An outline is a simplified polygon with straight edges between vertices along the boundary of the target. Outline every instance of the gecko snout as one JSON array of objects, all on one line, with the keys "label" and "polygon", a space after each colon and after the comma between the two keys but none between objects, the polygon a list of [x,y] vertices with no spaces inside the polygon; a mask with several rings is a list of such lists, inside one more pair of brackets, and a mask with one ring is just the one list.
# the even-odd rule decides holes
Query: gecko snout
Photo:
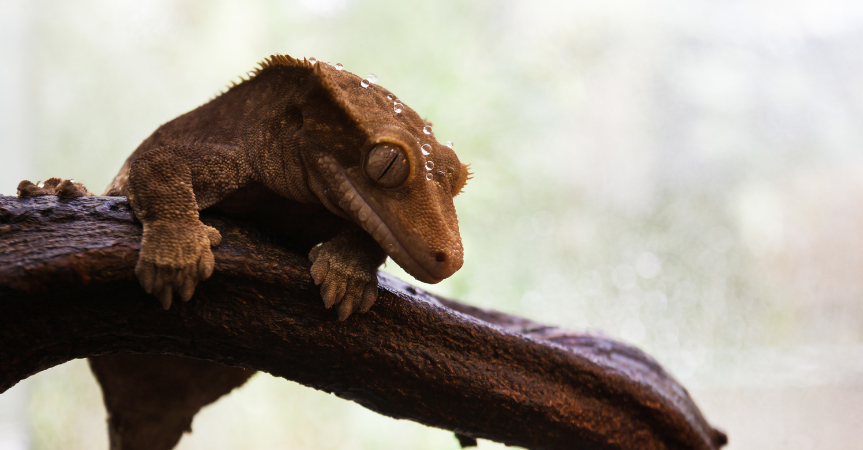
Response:
[{"label": "gecko snout", "polygon": [[450,250],[438,249],[433,249],[428,253],[428,257],[426,265],[427,269],[435,278],[444,279],[448,277],[461,268],[463,261],[460,248]]}]

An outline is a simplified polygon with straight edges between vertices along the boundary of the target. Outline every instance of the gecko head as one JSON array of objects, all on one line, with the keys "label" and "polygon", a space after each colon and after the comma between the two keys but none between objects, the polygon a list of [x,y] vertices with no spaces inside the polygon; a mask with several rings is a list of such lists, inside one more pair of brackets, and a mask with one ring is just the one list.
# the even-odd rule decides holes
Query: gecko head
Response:
[{"label": "gecko head", "polygon": [[463,265],[463,251],[453,199],[461,190],[469,176],[468,167],[460,163],[452,150],[434,142],[439,151],[424,155],[421,149],[391,135],[382,135],[372,140],[361,150],[362,158],[358,164],[344,166],[335,158],[324,156],[318,157],[318,164],[332,180],[330,185],[331,201],[338,205],[339,210],[368,232],[394,261],[418,280],[427,283],[436,283],[455,273]]},{"label": "gecko head", "polygon": [[470,176],[468,167],[461,163],[452,149],[437,142],[431,131],[431,126],[386,90],[376,85],[361,85],[362,79],[345,71],[337,71],[319,62],[314,69],[322,81],[323,92],[331,101],[329,112],[316,119],[312,113],[306,123],[310,145],[306,158],[311,184],[324,205],[337,214],[348,218],[360,226],[380,244],[388,256],[419,281],[436,284],[456,272],[463,265],[463,250],[453,198],[461,191]]}]

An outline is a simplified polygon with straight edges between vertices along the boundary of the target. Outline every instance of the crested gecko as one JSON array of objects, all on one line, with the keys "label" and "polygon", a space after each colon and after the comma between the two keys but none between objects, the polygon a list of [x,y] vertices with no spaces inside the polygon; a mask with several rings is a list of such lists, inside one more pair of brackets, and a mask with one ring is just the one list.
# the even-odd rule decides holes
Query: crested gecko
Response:
[{"label": "crested gecko", "polygon": [[198,282],[209,277],[215,268],[211,246],[219,245],[220,233],[200,221],[198,211],[209,208],[245,219],[263,227],[291,234],[301,250],[309,252],[312,279],[319,286],[325,307],[337,307],[339,320],[369,309],[377,298],[377,269],[388,256],[419,281],[435,284],[451,275],[463,265],[463,251],[453,199],[471,176],[467,165],[461,163],[451,148],[436,141],[430,124],[383,87],[330,64],[276,54],[264,60],[248,77],[207,103],[159,127],[131,154],[104,194],[127,196],[136,216],[143,223],[143,237],[135,274],[145,290],[159,299],[167,310],[175,297],[189,301]]}]

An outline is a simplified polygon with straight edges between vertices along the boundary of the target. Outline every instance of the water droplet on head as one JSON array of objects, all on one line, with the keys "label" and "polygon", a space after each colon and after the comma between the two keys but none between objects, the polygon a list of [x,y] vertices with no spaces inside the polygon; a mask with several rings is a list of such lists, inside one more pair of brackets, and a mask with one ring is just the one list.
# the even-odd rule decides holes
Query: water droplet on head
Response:
[{"label": "water droplet on head", "polygon": [[431,134],[432,127],[428,125],[425,125],[423,129],[424,134],[429,135]]},{"label": "water droplet on head", "polygon": [[430,144],[425,144],[421,146],[421,150],[422,154],[427,156],[428,155],[431,153],[432,147]]},{"label": "water droplet on head", "polygon": [[394,100],[394,98],[393,94],[388,94],[387,97],[388,100]]},{"label": "water droplet on head", "polygon": [[434,162],[432,161],[427,161],[425,165],[426,169],[430,171],[431,170],[434,168]]},{"label": "water droplet on head", "polygon": [[394,105],[394,112],[397,113],[401,113],[403,110],[403,104],[399,102],[395,102]]},{"label": "water droplet on head", "polygon": [[427,172],[426,175],[426,179],[430,181],[433,179],[433,174],[431,172]]},{"label": "water droplet on head", "polygon": [[315,65],[317,63],[317,59],[315,57],[311,57],[307,60],[313,65]]},{"label": "water droplet on head", "polygon": [[363,88],[367,88],[370,84],[368,80],[362,80],[360,84],[361,87]]},{"label": "water droplet on head", "polygon": [[340,70],[339,71],[343,70],[344,67],[342,63],[336,63],[335,66],[336,70]]},{"label": "water droplet on head", "polygon": [[377,78],[376,74],[370,72],[366,78],[366,79],[369,83],[374,84],[376,83],[378,78]]},{"label": "water droplet on head", "polygon": [[247,74],[250,78],[255,76],[255,73],[252,71],[248,72]]},{"label": "water droplet on head", "polygon": [[447,141],[445,145],[451,149],[453,148],[453,142],[451,141]]}]

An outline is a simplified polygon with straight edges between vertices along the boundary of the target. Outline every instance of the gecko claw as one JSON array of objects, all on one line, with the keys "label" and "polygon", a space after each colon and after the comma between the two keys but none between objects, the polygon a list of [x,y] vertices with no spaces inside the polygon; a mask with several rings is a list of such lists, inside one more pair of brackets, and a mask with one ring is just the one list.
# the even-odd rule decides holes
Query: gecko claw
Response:
[{"label": "gecko claw", "polygon": [[162,305],[164,310],[168,310],[172,303],[172,290],[170,287],[166,287],[161,291],[161,295],[159,296],[159,300]]}]

